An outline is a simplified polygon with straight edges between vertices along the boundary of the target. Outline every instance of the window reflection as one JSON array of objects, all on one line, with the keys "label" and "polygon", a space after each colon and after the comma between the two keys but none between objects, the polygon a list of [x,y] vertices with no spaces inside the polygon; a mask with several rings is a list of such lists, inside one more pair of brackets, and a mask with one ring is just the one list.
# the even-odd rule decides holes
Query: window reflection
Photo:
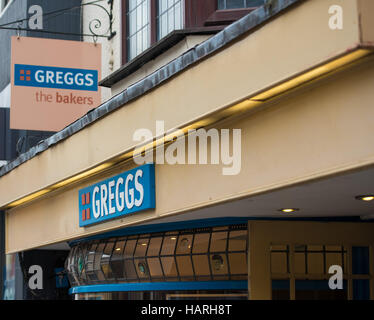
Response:
[{"label": "window reflection", "polygon": [[175,259],[174,257],[161,257],[162,266],[165,274],[165,277],[173,277],[173,278],[178,276],[176,268]]},{"label": "window reflection", "polygon": [[195,234],[195,238],[193,248],[193,253],[203,253],[208,251],[209,242],[210,238],[210,233],[203,233],[199,234]]},{"label": "window reflection", "polygon": [[193,235],[180,235],[179,237],[178,244],[176,252],[176,254],[189,254],[191,251],[192,245],[192,241]]},{"label": "window reflection", "polygon": [[[206,228],[142,235],[134,235],[84,243],[78,245],[72,249],[66,263],[70,280],[72,285],[80,285],[101,283],[151,281],[198,281],[221,280],[241,280],[247,278],[247,225],[236,225],[210,228]],[[272,266],[281,269],[271,271],[287,272],[288,251],[272,251]],[[328,259],[335,262],[338,257],[335,251]],[[313,254],[321,253],[314,250]]]},{"label": "window reflection", "polygon": [[210,252],[224,252],[226,251],[227,241],[227,237],[228,233],[226,232],[216,232],[212,233],[210,249]]},{"label": "window reflection", "polygon": [[144,257],[146,256],[146,252],[148,247],[149,239],[145,238],[143,238],[138,240],[134,256],[139,257]]},{"label": "window reflection", "polygon": [[113,280],[114,278],[112,270],[110,265],[110,261],[112,254],[115,242],[114,241],[110,241],[108,242],[107,242],[102,255],[101,260],[101,268],[104,275],[107,280]]},{"label": "window reflection", "polygon": [[115,243],[115,247],[112,256],[110,265],[113,272],[114,277],[117,279],[124,279],[125,277],[124,271],[123,250],[125,244],[125,240],[120,240]]},{"label": "window reflection", "polygon": [[191,278],[195,275],[194,274],[192,266],[192,261],[190,256],[177,256],[176,258],[178,266],[178,269],[180,277],[184,277]]},{"label": "window reflection", "polygon": [[161,255],[170,255],[174,254],[175,248],[177,241],[177,235],[172,235],[170,236],[166,236],[164,239]]}]

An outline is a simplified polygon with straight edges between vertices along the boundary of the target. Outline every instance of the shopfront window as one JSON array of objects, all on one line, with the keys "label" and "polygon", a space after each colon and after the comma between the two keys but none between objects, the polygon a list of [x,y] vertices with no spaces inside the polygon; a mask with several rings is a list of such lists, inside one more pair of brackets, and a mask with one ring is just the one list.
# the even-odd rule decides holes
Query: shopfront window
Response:
[{"label": "shopfront window", "polygon": [[72,248],[66,264],[72,286],[78,286],[96,284],[150,282],[185,281],[206,281],[247,280],[247,225],[236,225],[216,228],[212,227],[205,228],[140,235],[131,235],[120,238],[113,238],[78,244]]},{"label": "shopfront window", "polygon": [[[295,300],[368,300],[370,297],[370,282],[372,278],[369,271],[370,267],[369,258],[369,247],[362,247],[335,245],[327,245],[303,244],[301,245],[272,245],[270,249],[271,254],[270,258],[272,278],[273,299],[286,300],[290,299]],[[332,290],[329,286],[329,279],[333,275],[329,273],[330,266],[338,266],[342,268],[343,274],[343,288],[338,290]],[[348,265],[350,260],[351,267]]]}]

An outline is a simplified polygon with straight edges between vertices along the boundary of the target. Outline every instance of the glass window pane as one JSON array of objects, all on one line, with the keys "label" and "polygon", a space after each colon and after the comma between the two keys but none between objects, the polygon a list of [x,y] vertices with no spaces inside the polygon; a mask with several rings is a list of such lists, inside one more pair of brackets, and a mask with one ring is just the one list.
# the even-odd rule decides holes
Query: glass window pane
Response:
[{"label": "glass window pane", "polygon": [[84,283],[86,280],[86,271],[87,267],[86,266],[88,259],[88,250],[90,249],[91,245],[86,244],[79,247],[77,254],[77,259],[76,264],[77,262],[77,268],[78,274]]},{"label": "glass window pane", "polygon": [[94,270],[97,275],[98,279],[98,280],[103,281],[105,280],[104,275],[102,272],[101,267],[101,259],[104,248],[106,244],[105,242],[101,242],[103,243],[99,243],[96,250],[94,262]]},{"label": "glass window pane", "polygon": [[142,24],[143,26],[148,24],[149,20],[148,22],[149,16],[149,12],[148,8],[147,1],[144,1],[142,5],[142,22],[143,22]]},{"label": "glass window pane", "polygon": [[143,14],[142,11],[142,7],[140,6],[136,8],[136,31],[139,31],[142,27],[143,26],[144,26],[142,22],[143,22],[142,19]]},{"label": "glass window pane", "polygon": [[181,1],[178,1],[176,5],[175,6],[175,22],[174,29],[177,30],[182,28],[182,23],[183,19],[181,7]]},{"label": "glass window pane", "polygon": [[86,253],[86,261],[85,266],[86,272],[90,272],[93,271],[93,265],[95,252],[97,245],[96,243],[95,243],[91,245],[91,246]]},{"label": "glass window pane", "polygon": [[346,291],[347,286],[346,281],[343,282],[343,286],[344,290],[331,290],[328,285],[328,281],[324,280],[295,280],[295,299],[298,300],[347,300],[347,289]]},{"label": "glass window pane", "polygon": [[131,36],[135,34],[136,32],[136,15],[134,14],[130,14],[128,20],[129,18],[129,36]]},{"label": "glass window pane", "polygon": [[208,252],[208,248],[209,244],[210,233],[203,233],[199,234],[195,234],[194,242],[193,244],[193,248],[192,252],[195,253],[203,253]]},{"label": "glass window pane", "polygon": [[176,249],[176,254],[189,254],[191,250],[192,242],[193,235],[180,235],[178,240],[177,251]]},{"label": "glass window pane", "polygon": [[289,280],[272,280],[272,300],[289,300],[290,298],[290,287]]},{"label": "glass window pane", "polygon": [[173,235],[169,236],[165,236],[164,241],[162,247],[161,255],[170,255],[174,254],[175,247],[177,242],[177,235]]},{"label": "glass window pane", "polygon": [[178,266],[178,270],[181,277],[191,277],[193,276],[193,272],[191,259],[190,256],[177,256],[176,258]]},{"label": "glass window pane", "polygon": [[130,41],[130,46],[129,50],[130,60],[134,58],[135,57],[136,57],[137,48],[136,46],[137,44],[136,39],[137,39],[135,35],[131,37],[129,43]]},{"label": "glass window pane", "polygon": [[149,239],[147,238],[143,239],[138,239],[138,241],[134,256],[137,257],[145,257],[149,241]]},{"label": "glass window pane", "polygon": [[148,47],[148,27],[146,27],[141,31],[142,33],[142,37],[141,37],[143,42],[142,43],[142,51],[145,51]]},{"label": "glass window pane", "polygon": [[137,0],[129,0],[129,10],[133,10],[135,8]]},{"label": "glass window pane", "polygon": [[210,252],[222,252],[226,251],[227,239],[227,232],[213,232],[212,234],[211,241]]},{"label": "glass window pane", "polygon": [[296,253],[297,252],[306,252],[307,248],[307,246],[305,245],[295,245],[294,249]]},{"label": "glass window pane", "polygon": [[223,10],[227,7],[226,6],[225,4],[226,0],[218,0],[218,8],[219,10]]},{"label": "glass window pane", "polygon": [[247,274],[248,270],[247,269],[247,257],[245,253],[231,253],[229,254],[230,272],[232,274]]},{"label": "glass window pane", "polygon": [[[341,253],[338,253],[326,252],[326,272],[328,272],[329,268],[334,265],[337,265],[343,268],[343,257]],[[343,271],[344,273],[344,268]]]},{"label": "glass window pane", "polygon": [[161,259],[162,265],[165,275],[165,277],[177,277],[177,272],[174,257],[162,257]]},{"label": "glass window pane", "polygon": [[95,273],[94,272],[94,260],[96,251],[95,251],[97,247],[97,243],[93,243],[86,253],[85,272],[86,278],[87,276],[87,281],[91,282],[97,280],[97,277]]},{"label": "glass window pane", "polygon": [[126,279],[131,280],[137,279],[137,272],[136,274],[134,263],[132,259],[127,259],[129,260],[124,260],[124,267]]},{"label": "glass window pane", "polygon": [[115,243],[115,244],[111,259],[110,264],[114,277],[118,279],[123,279],[125,276],[124,272],[123,253],[123,249],[126,243],[125,240],[120,240]]},{"label": "glass window pane", "polygon": [[168,0],[160,0],[159,3],[160,9],[160,13],[162,13],[167,10],[168,4]]},{"label": "glass window pane", "polygon": [[196,255],[192,256],[194,266],[195,274],[198,276],[209,276],[210,274],[209,263],[208,256],[206,255]]},{"label": "glass window pane", "polygon": [[162,237],[154,237],[156,238],[151,238],[149,244],[148,253],[147,251],[147,256],[158,256],[160,252],[160,249],[162,241]]},{"label": "glass window pane", "polygon": [[[247,271],[247,257],[246,253],[247,231],[242,229],[225,227],[209,228],[138,235],[133,235],[125,237],[111,238],[106,241],[94,241],[73,247],[66,262],[66,268],[68,269],[70,281],[79,285],[96,284],[100,281],[119,282],[148,281],[175,281],[179,278],[185,281],[195,280],[199,281],[220,280],[239,280],[246,279]],[[283,249],[288,247],[278,247]]]},{"label": "glass window pane", "polygon": [[305,274],[306,272],[306,267],[305,262],[306,254],[303,252],[295,252],[294,258],[295,260],[295,273],[300,274]]},{"label": "glass window pane", "polygon": [[266,0],[246,0],[246,7],[258,7],[264,5],[264,1]]},{"label": "glass window pane", "polygon": [[272,252],[271,255],[271,271],[272,273],[283,274],[288,273],[287,260],[287,253],[283,252]]},{"label": "glass window pane", "polygon": [[136,244],[137,240],[133,239],[134,240],[127,240],[124,252],[124,257],[127,258],[132,258],[134,254]]},{"label": "glass window pane", "polygon": [[331,251],[334,252],[341,252],[343,249],[343,247],[339,246],[325,246],[325,250],[331,252]]},{"label": "glass window pane", "polygon": [[226,255],[222,254],[212,254],[210,257],[210,261],[213,275],[223,275],[228,274],[227,263]]},{"label": "glass window pane", "polygon": [[101,260],[101,268],[103,272],[106,279],[109,280],[113,279],[113,274],[109,263],[111,257],[115,242],[113,241],[108,241],[104,249]]},{"label": "glass window pane", "polygon": [[362,279],[358,280],[353,280],[353,299],[356,300],[369,300],[370,298],[370,281],[365,279]]},{"label": "glass window pane", "polygon": [[137,1],[136,7],[134,3],[129,6],[129,10],[127,14],[128,28],[128,32],[127,37],[129,60],[131,60],[139,54],[148,48],[150,44],[149,40],[150,34],[150,23],[149,19],[150,15],[150,1],[148,0]]},{"label": "glass window pane", "polygon": [[245,1],[246,0],[226,0],[226,8],[229,9],[227,8],[233,9],[238,8],[242,8],[246,6]]},{"label": "glass window pane", "polygon": [[151,277],[154,278],[162,278],[163,276],[160,260],[159,258],[148,258],[147,260]]},{"label": "glass window pane", "polygon": [[136,49],[136,55],[138,55],[143,51],[142,46],[142,32],[138,32],[136,35],[136,42],[137,40]]},{"label": "glass window pane", "polygon": [[229,251],[244,251],[246,250],[247,238],[247,231],[245,230],[241,230],[239,231],[231,231],[229,235]]},{"label": "glass window pane", "polygon": [[135,259],[134,264],[135,262],[136,271],[139,278],[140,279],[145,279],[149,278],[149,269],[147,264],[145,260],[146,259]]},{"label": "glass window pane", "polygon": [[352,247],[352,273],[355,274],[369,274],[369,248],[367,247]]},{"label": "glass window pane", "polygon": [[308,251],[319,251],[319,252],[323,251],[323,246],[321,245],[308,245],[307,248]]},{"label": "glass window pane", "polygon": [[157,35],[159,40],[171,32],[179,29],[183,28],[183,14],[184,0],[158,0],[158,11],[157,15],[158,25]]},{"label": "glass window pane", "polygon": [[161,16],[161,21],[160,26],[161,24],[161,30],[160,34],[161,34],[159,38],[160,39],[167,35],[167,28],[168,24],[167,17],[167,13],[166,13]]},{"label": "glass window pane", "polygon": [[323,274],[324,272],[324,266],[323,253],[308,253],[307,260],[308,258],[308,273],[313,274]]},{"label": "glass window pane", "polygon": [[168,13],[168,33],[169,33],[174,30],[174,10],[169,10]]},{"label": "glass window pane", "polygon": [[221,10],[229,9],[248,8],[261,6],[264,4],[264,0],[218,0],[218,9]]}]

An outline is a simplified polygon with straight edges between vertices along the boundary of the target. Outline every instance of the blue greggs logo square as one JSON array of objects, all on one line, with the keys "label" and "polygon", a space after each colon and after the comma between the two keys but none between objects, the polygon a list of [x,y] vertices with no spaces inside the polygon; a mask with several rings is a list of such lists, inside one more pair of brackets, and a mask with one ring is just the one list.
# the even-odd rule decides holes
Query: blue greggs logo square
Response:
[{"label": "blue greggs logo square", "polygon": [[14,77],[14,86],[21,86],[45,88],[64,89],[90,91],[98,91],[98,71],[96,70],[79,69],[55,67],[42,66],[15,64]]},{"label": "blue greggs logo square", "polygon": [[83,227],[120,217],[132,213],[155,208],[155,169],[154,164],[147,164],[95,184],[79,191],[79,226]]}]

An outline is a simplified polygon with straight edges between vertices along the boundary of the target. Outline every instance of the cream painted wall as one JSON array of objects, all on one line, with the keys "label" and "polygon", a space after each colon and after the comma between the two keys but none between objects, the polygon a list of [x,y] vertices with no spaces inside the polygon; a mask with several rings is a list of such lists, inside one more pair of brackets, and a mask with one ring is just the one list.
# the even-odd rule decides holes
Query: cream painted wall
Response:
[{"label": "cream painted wall", "polygon": [[[179,127],[223,109],[248,97],[274,84],[290,78],[310,68],[356,47],[359,43],[358,13],[355,0],[340,0],[345,9],[345,28],[338,32],[328,29],[328,9],[333,0],[315,0],[304,2],[261,28],[231,45],[181,73],[157,88],[101,119],[23,164],[4,176],[0,180],[0,206],[67,178],[130,150],[137,144],[131,139],[135,130],[141,128],[154,128],[155,120],[165,120],[165,130]],[[23,180],[22,184],[14,183]]]},{"label": "cream painted wall", "polygon": [[222,176],[222,165],[156,165],[156,209],[131,215],[127,217],[87,228],[79,228],[78,217],[78,190],[106,178],[134,167],[131,163],[122,165],[109,172],[89,179],[79,184],[54,192],[39,200],[6,212],[6,249],[8,253],[28,249],[117,229],[162,217],[189,212],[195,209],[246,197],[294,184],[351,170],[374,164],[374,150],[367,147],[372,144],[374,110],[371,103],[374,98],[374,59],[370,61],[289,95],[258,111],[220,124],[219,128],[242,128],[242,165],[240,174],[233,176]]}]

